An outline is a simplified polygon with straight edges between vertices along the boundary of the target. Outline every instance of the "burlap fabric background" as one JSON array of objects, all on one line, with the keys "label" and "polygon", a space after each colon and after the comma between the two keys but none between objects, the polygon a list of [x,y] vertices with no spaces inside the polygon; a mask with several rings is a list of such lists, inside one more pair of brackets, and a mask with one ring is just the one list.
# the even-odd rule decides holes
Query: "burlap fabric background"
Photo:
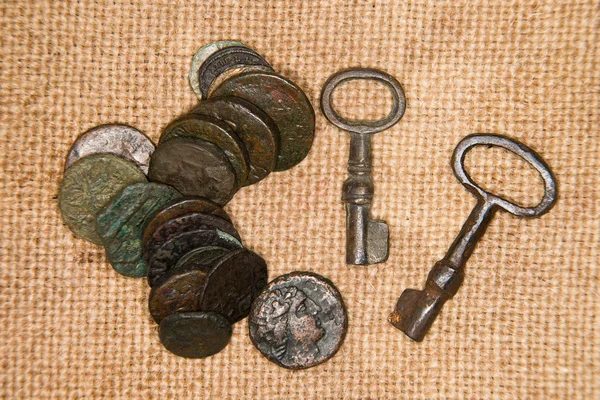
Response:
[{"label": "burlap fabric background", "polygon": [[[489,398],[590,399],[600,397],[599,271],[600,213],[600,54],[598,50],[600,11],[597,1],[544,2],[312,1],[48,1],[5,1],[0,7],[0,125],[1,129],[0,290],[0,394],[7,398],[119,397],[124,398]],[[240,39],[265,56],[279,72],[297,81],[317,108],[317,135],[310,155],[297,167],[240,191],[227,208],[246,243],[268,261],[270,278],[295,270],[311,270],[335,281],[347,304],[350,324],[346,341],[335,359],[301,373],[284,370],[265,360],[250,343],[245,321],[236,325],[230,346],[213,358],[191,361],[173,356],[161,347],[147,308],[147,282],[121,277],[106,262],[102,249],[74,237],[62,222],[56,205],[64,158],[71,143],[83,131],[100,123],[123,122],[139,127],[156,141],[163,126],[197,102],[186,81],[191,57],[203,43],[230,38]],[[456,298],[448,303],[423,343],[414,343],[387,323],[386,319],[404,288],[421,288],[432,264],[443,256],[475,202],[474,198],[454,179],[449,163],[452,150],[464,135],[479,132],[498,132],[517,138],[539,151],[552,167],[559,181],[560,199],[554,210],[540,219],[526,220],[499,213],[467,266],[466,279]],[[349,144],[348,135],[327,123],[318,109],[319,90],[329,75],[348,66],[378,67],[394,75],[403,84],[409,104],[404,119],[393,128],[374,137],[376,197],[372,215],[387,220],[392,235],[389,262],[365,268],[344,265],[345,217],[340,198]],[[534,204],[543,192],[536,173],[516,157],[502,151],[476,149],[468,157],[472,174],[487,187],[527,204]],[[390,97],[377,85],[358,84],[337,91],[337,107],[352,117],[385,115]]]}]

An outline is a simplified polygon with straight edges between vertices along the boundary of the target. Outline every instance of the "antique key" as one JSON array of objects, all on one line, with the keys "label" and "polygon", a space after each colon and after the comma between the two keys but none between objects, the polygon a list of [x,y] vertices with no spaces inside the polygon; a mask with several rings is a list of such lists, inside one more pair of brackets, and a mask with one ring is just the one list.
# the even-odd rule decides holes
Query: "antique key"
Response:
[{"label": "antique key", "polygon": [[[547,212],[555,203],[557,196],[557,188],[556,181],[549,167],[541,157],[525,145],[500,135],[471,135],[464,138],[455,149],[452,158],[452,167],[456,177],[477,199],[477,203],[445,257],[436,263],[430,272],[423,290],[406,289],[397,301],[396,307],[389,317],[389,322],[415,341],[422,341],[425,335],[446,301],[455,295],[464,278],[463,268],[498,209],[502,209],[520,217],[538,217]],[[497,146],[511,151],[531,164],[540,174],[544,182],[544,196],[536,207],[522,207],[485,191],[475,184],[464,168],[465,153],[471,148],[478,145]]]},{"label": "antique key", "polygon": [[[388,259],[389,237],[388,226],[385,221],[377,220],[371,220],[370,211],[374,190],[373,182],[370,174],[372,166],[371,135],[385,130],[397,123],[403,116],[406,106],[404,91],[398,81],[390,75],[375,69],[355,68],[338,72],[331,76],[323,87],[321,98],[321,107],[324,115],[332,124],[350,133],[350,153],[348,165],[349,178],[344,182],[342,199],[346,204],[346,263],[357,265],[365,265],[383,262]],[[380,120],[348,120],[340,116],[332,106],[332,93],[338,85],[346,81],[359,79],[379,81],[388,87],[393,97],[393,106],[388,116]]]}]

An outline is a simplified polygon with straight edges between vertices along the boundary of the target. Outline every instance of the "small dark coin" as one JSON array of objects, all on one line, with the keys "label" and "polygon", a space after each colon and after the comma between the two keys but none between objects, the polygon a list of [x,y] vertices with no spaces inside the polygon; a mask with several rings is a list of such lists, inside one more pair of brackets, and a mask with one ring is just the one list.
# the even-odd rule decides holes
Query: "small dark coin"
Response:
[{"label": "small dark coin", "polygon": [[126,159],[135,163],[146,175],[148,172],[148,168],[151,156],[155,149],[154,145],[151,140],[140,131],[130,126],[121,124],[106,124],[90,129],[78,137],[72,146],[68,154],[65,165],[65,170],[69,167],[76,161],[84,157],[94,154],[112,154]]},{"label": "small dark coin", "polygon": [[199,300],[209,268],[188,268],[183,269],[173,270],[165,273],[157,283],[151,290],[149,297],[149,311],[155,322],[159,324],[167,316],[177,312],[190,312],[199,310]]},{"label": "small dark coin", "polygon": [[159,143],[163,143],[171,139],[179,137],[201,139],[212,143],[225,153],[234,170],[238,186],[242,186],[246,180],[249,172],[249,156],[244,144],[234,131],[224,122],[212,117],[206,115],[192,114],[187,114],[170,123],[164,130],[161,136]]},{"label": "small dark coin", "polygon": [[248,316],[252,302],[266,285],[268,276],[266,263],[261,257],[249,250],[243,249],[232,251],[217,261],[207,277],[200,304],[200,310],[216,312],[226,317],[232,324]]},{"label": "small dark coin", "polygon": [[253,50],[245,46],[228,46],[217,51],[209,56],[201,66],[198,72],[199,87],[203,98],[207,98],[217,78],[225,72],[233,68],[238,68],[243,66],[250,67],[256,67],[261,68],[258,70],[273,71],[273,70],[266,60]]},{"label": "small dark coin", "polygon": [[149,183],[143,182],[130,185],[123,189],[120,194],[116,196],[96,218],[97,232],[103,240],[108,260],[117,272],[130,277],[141,277],[147,275],[147,265],[143,258],[142,236],[144,227],[149,217],[164,205],[181,196],[175,189],[169,186],[156,183]]},{"label": "small dark coin", "polygon": [[275,171],[281,171],[286,170],[300,163],[307,155],[311,148],[315,133],[315,115],[313,107],[303,91],[290,81],[274,73],[255,71],[234,76],[223,82],[212,92],[211,96],[235,96],[240,97],[254,104],[272,118],[278,128],[280,136],[280,149]]},{"label": "small dark coin", "polygon": [[258,296],[252,305],[249,317],[249,333],[254,346],[269,360],[285,368],[292,369],[303,369],[317,365],[331,358],[339,349],[345,337],[348,323],[346,310],[341,295],[331,281],[316,274],[305,272],[294,272],[277,278],[268,284],[267,288]]},{"label": "small dark coin", "polygon": [[239,234],[232,224],[219,217],[213,215],[202,213],[189,213],[169,220],[156,229],[144,245],[144,252],[145,260],[149,261],[160,247],[170,239],[186,232],[202,230],[218,229],[231,235],[241,242]]},{"label": "small dark coin", "polygon": [[231,325],[226,318],[216,313],[204,312],[187,312],[172,314],[164,318],[161,322],[159,328],[159,337],[164,347],[175,355],[187,358],[203,358],[208,357],[217,353],[226,347],[232,335],[232,329]]},{"label": "small dark coin", "polygon": [[160,277],[166,272],[176,266],[179,260],[186,254],[198,248],[209,246],[216,246],[226,248],[231,250],[241,248],[242,244],[234,237],[217,229],[213,228],[209,230],[201,230],[189,232],[174,237],[161,246],[154,254],[148,265],[148,280],[150,287],[154,286]]},{"label": "small dark coin", "polygon": [[263,179],[274,170],[279,152],[279,135],[276,125],[268,115],[248,101],[238,97],[226,96],[227,97],[212,98],[202,102],[190,112],[199,114],[207,115],[225,122],[235,131],[244,144],[249,156],[250,165],[249,174],[244,185],[253,184]]},{"label": "small dark coin", "polygon": [[146,177],[138,167],[133,163],[117,156],[110,154],[97,154],[85,157],[75,162],[67,169],[60,189],[59,204],[63,218],[68,227],[78,236],[97,244],[102,244],[102,239],[96,232],[96,215],[124,188],[130,184],[146,181]]},{"label": "small dark coin", "polygon": [[216,246],[207,246],[193,250],[182,257],[173,268],[173,270],[184,268],[206,268],[211,269],[216,261],[224,256],[232,250]]},{"label": "small dark coin", "polygon": [[207,199],[195,197],[183,197],[176,200],[170,204],[162,208],[156,213],[152,217],[147,223],[144,229],[143,242],[145,244],[149,238],[156,229],[167,221],[186,214],[195,212],[212,214],[221,218],[231,223],[231,220],[223,208]]},{"label": "small dark coin", "polygon": [[191,195],[206,198],[220,205],[224,205],[231,199],[238,189],[235,175],[227,158],[215,144],[203,140],[190,138],[176,138],[160,144],[152,157],[149,170],[149,176],[150,180],[167,184],[172,186],[185,195]]}]

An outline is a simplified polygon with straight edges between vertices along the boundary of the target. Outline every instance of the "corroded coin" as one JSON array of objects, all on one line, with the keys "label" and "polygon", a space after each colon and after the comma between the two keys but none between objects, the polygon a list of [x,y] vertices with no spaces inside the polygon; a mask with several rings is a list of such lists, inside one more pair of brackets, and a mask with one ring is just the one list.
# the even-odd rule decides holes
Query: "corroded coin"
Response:
[{"label": "corroded coin", "polygon": [[233,46],[244,46],[244,44],[238,41],[230,40],[218,41],[210,43],[201,47],[193,57],[190,68],[189,78],[190,86],[200,101],[203,99],[202,94],[200,90],[199,73],[200,68],[210,56],[221,49]]},{"label": "corroded coin", "polygon": [[184,233],[192,231],[218,229],[233,236],[236,239],[241,242],[239,234],[230,222],[213,215],[202,213],[189,213],[169,220],[156,229],[144,245],[144,254],[146,261],[150,260],[158,249],[165,243],[174,237]]},{"label": "corroded coin", "polygon": [[226,317],[232,324],[248,316],[252,302],[265,286],[268,278],[266,263],[261,257],[249,250],[243,248],[230,252],[217,261],[207,277],[200,304],[200,310],[216,312]]},{"label": "corroded coin", "polygon": [[149,176],[150,180],[167,184],[174,187],[183,194],[204,197],[220,205],[224,205],[231,199],[238,189],[235,176],[227,157],[212,143],[203,140],[190,138],[176,138],[165,142],[158,146],[152,157],[149,170]]},{"label": "corroded coin", "polygon": [[59,205],[64,220],[68,227],[78,236],[97,244],[102,244],[102,239],[96,232],[96,215],[125,187],[130,184],[146,181],[146,177],[138,167],[133,163],[114,155],[108,154],[98,154],[82,158],[74,163],[71,167],[67,169],[62,183],[59,198]]},{"label": "corroded coin", "polygon": [[143,243],[146,243],[152,233],[160,226],[171,219],[190,213],[206,213],[215,215],[231,223],[231,220],[226,212],[218,205],[204,198],[192,197],[184,197],[178,199],[162,208],[150,218],[145,227],[143,237]]},{"label": "corroded coin", "polygon": [[251,103],[241,98],[230,96],[213,98],[202,102],[191,111],[192,113],[210,116],[225,122],[232,128],[244,144],[249,156],[249,173],[244,185],[253,184],[263,179],[274,170],[279,152],[279,135],[276,125],[268,115]]},{"label": "corroded coin", "polygon": [[272,118],[278,128],[280,136],[280,150],[275,171],[281,171],[286,170],[296,165],[304,159],[310,150],[315,135],[315,116],[314,111],[306,95],[292,82],[274,73],[255,71],[234,76],[220,84],[213,92],[211,96],[235,96],[240,97],[254,104]]},{"label": "corroded coin", "polygon": [[77,138],[69,152],[65,164],[65,170],[69,167],[76,161],[84,157],[94,154],[112,154],[126,159],[135,163],[146,175],[148,172],[148,168],[151,156],[155,149],[154,145],[149,138],[145,136],[142,132],[130,126],[119,124],[106,124],[90,129]]},{"label": "corroded coin", "polygon": [[247,178],[249,170],[249,157],[243,142],[231,128],[224,122],[210,116],[195,114],[187,114],[170,123],[164,130],[161,136],[159,143],[163,143],[173,138],[183,137],[201,139],[212,143],[225,153],[234,170],[238,186],[242,186]]},{"label": "corroded coin", "polygon": [[219,50],[210,55],[200,67],[198,73],[200,90],[203,98],[207,98],[217,78],[222,74],[231,69],[242,67],[252,68],[258,71],[268,71],[272,72],[273,70],[266,60],[253,50],[243,45],[241,46],[229,46]]},{"label": "corroded coin", "polygon": [[231,337],[232,331],[231,325],[226,318],[216,313],[197,312],[174,313],[162,320],[159,327],[159,338],[166,349],[178,356],[188,358],[203,358],[213,355],[217,353],[227,346]]},{"label": "corroded coin", "polygon": [[210,270],[216,261],[224,256],[232,250],[216,246],[206,246],[193,250],[182,257],[180,259],[172,270],[175,270],[183,268],[207,268]]},{"label": "corroded coin", "polygon": [[177,312],[190,312],[199,310],[199,301],[207,274],[208,268],[186,268],[167,272],[157,283],[151,290],[148,303],[150,313],[156,323],[160,323],[167,316]]},{"label": "corroded coin", "polygon": [[97,232],[103,240],[108,260],[116,271],[126,276],[133,277],[141,277],[147,275],[147,265],[143,258],[142,239],[143,229],[149,217],[164,205],[181,196],[175,189],[169,186],[156,183],[137,183],[128,186],[110,202],[107,206],[96,218]]},{"label": "corroded coin", "polygon": [[242,244],[234,237],[215,228],[208,230],[201,230],[189,232],[179,235],[169,240],[158,249],[150,260],[148,266],[148,281],[150,286],[154,286],[160,277],[167,271],[173,268],[184,255],[198,248],[209,246],[216,246],[226,248],[231,250],[241,248]]},{"label": "corroded coin", "polygon": [[316,274],[305,272],[294,272],[277,278],[268,284],[267,288],[259,295],[252,305],[249,317],[249,329],[250,337],[254,345],[269,360],[283,367],[291,369],[304,369],[320,364],[333,356],[342,344],[347,330],[347,313],[340,293],[330,281]]}]

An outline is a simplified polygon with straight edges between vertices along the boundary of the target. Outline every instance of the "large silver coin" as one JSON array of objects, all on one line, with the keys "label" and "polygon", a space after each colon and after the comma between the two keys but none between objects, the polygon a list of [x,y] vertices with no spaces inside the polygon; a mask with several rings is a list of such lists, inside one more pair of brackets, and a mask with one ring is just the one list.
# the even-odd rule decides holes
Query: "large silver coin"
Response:
[{"label": "large silver coin", "polygon": [[330,281],[316,274],[305,272],[294,272],[277,278],[266,287],[253,303],[249,315],[249,331],[251,340],[257,349],[269,360],[285,368],[292,369],[304,369],[320,364],[333,356],[342,344],[347,330],[347,313],[340,293]]},{"label": "large silver coin", "polygon": [[78,160],[89,155],[96,154],[112,154],[131,161],[135,164],[147,175],[150,159],[155,147],[151,140],[140,131],[130,126],[119,124],[107,124],[98,126],[87,131],[78,137],[72,146],[67,156],[65,164],[65,170]]}]

